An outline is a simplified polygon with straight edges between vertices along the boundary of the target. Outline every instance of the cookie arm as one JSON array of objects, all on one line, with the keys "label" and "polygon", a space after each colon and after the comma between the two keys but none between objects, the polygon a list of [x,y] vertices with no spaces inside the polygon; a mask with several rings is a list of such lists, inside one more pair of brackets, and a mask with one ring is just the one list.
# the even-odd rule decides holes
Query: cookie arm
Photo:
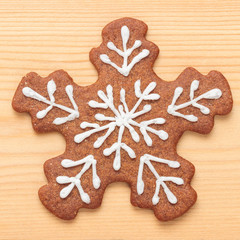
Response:
[{"label": "cookie arm", "polygon": [[71,160],[77,156],[75,156],[64,153],[64,154],[46,161],[44,165],[44,171],[48,181],[48,183],[40,188],[38,193],[41,201],[48,210],[61,219],[70,220],[75,218],[80,208],[84,208],[95,209],[101,205],[104,192],[108,184],[112,181],[111,176],[106,178],[106,174],[112,171],[112,167],[109,163],[109,169],[107,168],[103,169],[101,165],[101,159],[95,159],[93,155],[87,155],[80,157],[79,154],[77,160]]},{"label": "cookie arm", "polygon": [[80,117],[78,102],[79,100],[77,96],[78,88],[79,88],[73,81],[67,73],[62,70],[60,70],[51,74],[45,78],[41,78],[38,74],[34,73],[30,73],[25,76],[20,83],[15,93],[12,103],[13,108],[18,112],[27,112],[31,115],[32,119],[33,128],[38,132],[46,132],[54,130],[60,130],[65,123],[69,123]]},{"label": "cookie arm", "polygon": [[182,73],[177,80],[171,83],[174,90],[170,92],[173,94],[168,96],[170,100],[167,107],[167,111],[169,115],[169,121],[174,121],[179,127],[180,134],[187,130],[193,131],[204,134],[209,133],[212,129],[214,125],[214,115],[223,115],[227,114],[231,111],[233,103],[231,92],[228,82],[220,72],[214,71],[209,72],[207,75],[203,75],[193,68],[187,68]]}]

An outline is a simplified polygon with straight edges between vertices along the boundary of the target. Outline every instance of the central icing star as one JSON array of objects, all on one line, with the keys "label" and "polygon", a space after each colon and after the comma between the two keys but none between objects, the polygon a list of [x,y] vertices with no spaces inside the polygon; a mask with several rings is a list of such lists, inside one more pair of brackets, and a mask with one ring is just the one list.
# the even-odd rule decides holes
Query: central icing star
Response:
[{"label": "central icing star", "polygon": [[82,122],[80,126],[82,129],[91,128],[92,129],[82,133],[76,135],[74,139],[75,143],[80,143],[88,137],[97,132],[99,132],[107,129],[106,134],[98,138],[93,144],[94,148],[99,148],[114,130],[115,130],[116,126],[119,127],[118,140],[109,148],[104,149],[103,153],[105,156],[109,156],[115,151],[115,158],[113,163],[113,167],[115,170],[119,170],[121,166],[121,149],[125,150],[128,154],[131,159],[136,157],[134,150],[127,145],[122,141],[122,136],[126,127],[129,131],[133,140],[137,142],[141,141],[139,135],[133,127],[138,127],[140,131],[143,136],[145,141],[148,146],[152,146],[152,140],[147,132],[150,132],[156,135],[162,140],[166,140],[168,137],[167,131],[159,130],[154,129],[148,125],[155,124],[165,124],[165,119],[161,118],[157,118],[145,121],[139,123],[133,119],[137,118],[137,117],[147,113],[151,110],[151,105],[147,104],[144,106],[142,110],[136,112],[140,104],[145,100],[158,100],[160,97],[160,95],[155,93],[150,93],[156,88],[156,82],[151,82],[146,88],[143,92],[141,92],[140,85],[140,80],[137,80],[134,86],[135,90],[135,94],[138,100],[132,109],[130,111],[126,103],[125,90],[122,88],[120,91],[120,100],[122,104],[118,106],[118,110],[114,105],[113,90],[111,84],[106,87],[107,96],[103,91],[99,90],[98,93],[99,98],[104,102],[100,103],[93,100],[89,101],[89,106],[93,108],[111,109],[111,110],[115,116],[107,116],[99,113],[95,115],[95,119],[99,121],[109,121],[106,125],[101,126],[95,123]]}]

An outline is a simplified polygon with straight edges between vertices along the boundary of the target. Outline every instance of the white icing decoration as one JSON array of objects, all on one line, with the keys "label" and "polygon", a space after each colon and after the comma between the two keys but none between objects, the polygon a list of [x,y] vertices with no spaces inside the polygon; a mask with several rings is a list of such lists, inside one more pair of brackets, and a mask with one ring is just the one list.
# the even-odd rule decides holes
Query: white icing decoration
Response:
[{"label": "white icing decoration", "polygon": [[166,164],[170,167],[173,168],[179,168],[181,164],[177,161],[168,160],[152,156],[153,155],[145,154],[140,159],[139,169],[138,173],[137,184],[137,189],[138,195],[141,195],[144,191],[144,183],[142,178],[144,165],[145,163],[149,168],[152,173],[153,173],[157,180],[156,181],[156,187],[154,195],[152,199],[152,201],[153,205],[154,205],[158,204],[159,200],[160,199],[158,195],[159,195],[160,187],[162,186],[165,193],[169,202],[172,204],[176,204],[177,203],[177,199],[176,197],[170,190],[167,186],[165,182],[171,181],[172,182],[178,185],[180,185],[184,184],[184,180],[181,178],[177,177],[173,177],[159,176],[155,169],[150,161]]},{"label": "white icing decoration", "polygon": [[210,109],[198,103],[197,102],[202,99],[217,99],[221,97],[222,96],[222,92],[220,89],[216,88],[209,91],[199,96],[194,99],[194,92],[198,89],[199,85],[199,81],[198,80],[194,80],[191,85],[190,90],[190,101],[184,103],[179,105],[175,105],[176,102],[182,93],[183,92],[183,88],[178,86],[175,90],[173,98],[171,105],[168,106],[167,112],[172,115],[174,116],[181,117],[191,122],[197,122],[198,120],[197,116],[191,115],[185,115],[181,113],[180,113],[176,111],[187,107],[191,105],[194,107],[199,108],[202,113],[206,115],[210,113]]},{"label": "white icing decoration", "polygon": [[106,121],[111,122],[105,125],[101,126],[97,124],[86,122],[82,122],[80,126],[83,130],[88,127],[92,128],[92,129],[82,133],[76,135],[74,139],[75,143],[80,143],[93,134],[105,130],[107,130],[106,134],[100,137],[96,140],[94,144],[94,148],[99,148],[113,131],[119,126],[118,139],[111,147],[104,149],[103,154],[106,156],[108,156],[115,152],[115,157],[113,167],[116,171],[120,169],[121,165],[121,156],[120,151],[121,149],[125,150],[128,154],[131,159],[136,157],[134,150],[122,142],[122,136],[126,127],[129,131],[132,138],[135,142],[139,142],[140,138],[138,134],[133,127],[134,126],[139,128],[143,136],[145,141],[148,146],[152,146],[152,140],[147,131],[157,135],[160,139],[165,140],[169,137],[166,131],[154,129],[148,125],[155,124],[164,124],[166,120],[162,118],[158,118],[138,123],[134,119],[141,115],[145,114],[151,110],[151,105],[145,105],[141,111],[135,112],[143,100],[158,100],[160,97],[160,95],[152,93],[156,86],[156,82],[151,82],[142,93],[140,87],[140,80],[135,82],[135,94],[138,100],[134,107],[130,111],[127,105],[125,98],[125,90],[122,88],[120,92],[120,100],[122,104],[118,106],[117,110],[114,105],[113,92],[112,86],[108,85],[106,89],[107,95],[102,91],[100,89],[98,92],[99,99],[100,97],[104,103],[99,103],[93,100],[89,102],[89,106],[93,108],[100,108],[104,109],[109,108],[114,113],[115,117],[109,117],[102,114],[96,114],[95,117],[98,121]]},{"label": "white icing decoration", "polygon": [[53,124],[60,125],[68,121],[71,121],[79,117],[79,114],[78,107],[75,102],[73,96],[73,86],[71,85],[66,86],[65,90],[72,104],[74,109],[69,108],[60,104],[56,104],[55,101],[54,94],[56,90],[56,85],[54,81],[50,80],[47,85],[47,89],[49,97],[50,100],[48,100],[44,97],[36,92],[32,89],[28,87],[24,87],[21,92],[26,96],[44,103],[49,105],[46,109],[39,111],[36,115],[37,118],[40,119],[44,118],[53,107],[56,107],[69,113],[70,113],[67,117],[63,117],[57,118],[52,122],[55,123]]},{"label": "white icing decoration", "polygon": [[109,49],[114,51],[123,58],[123,62],[122,67],[118,66],[109,59],[108,55],[104,54],[101,54],[100,57],[101,61],[112,66],[113,67],[118,70],[118,72],[124,76],[128,76],[131,70],[134,66],[135,64],[139,62],[144,58],[148,56],[150,52],[146,49],[143,49],[138,55],[133,58],[130,64],[128,64],[128,58],[132,53],[135,49],[139,48],[142,44],[141,40],[136,40],[134,44],[131,48],[127,49],[127,43],[129,39],[130,34],[129,30],[127,26],[123,26],[121,29],[121,34],[123,47],[123,51],[119,49],[115,46],[113,42],[108,42],[107,46]]},{"label": "white icing decoration", "polygon": [[79,192],[82,201],[88,204],[90,203],[90,198],[88,194],[84,192],[84,191],[81,185],[81,181],[80,180],[82,176],[91,166],[92,164],[92,177],[93,185],[95,189],[99,189],[101,181],[96,172],[96,162],[97,162],[92,155],[89,155],[81,160],[75,161],[68,159],[66,159],[62,160],[61,165],[65,168],[69,168],[77,166],[84,164],[83,167],[79,173],[74,177],[62,176],[57,176],[56,181],[60,184],[65,184],[70,183],[67,187],[63,188],[60,193],[60,197],[64,199],[65,198],[70,194],[74,187],[75,186],[76,186]]}]

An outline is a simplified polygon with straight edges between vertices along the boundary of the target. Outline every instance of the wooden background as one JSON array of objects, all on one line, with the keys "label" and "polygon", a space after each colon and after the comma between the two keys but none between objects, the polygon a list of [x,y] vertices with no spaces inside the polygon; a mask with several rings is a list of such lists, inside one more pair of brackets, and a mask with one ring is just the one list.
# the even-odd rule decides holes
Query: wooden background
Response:
[{"label": "wooden background", "polygon": [[[135,240],[146,239],[171,240],[175,239],[194,240],[240,239],[240,111],[240,0],[234,0],[201,0],[197,1],[183,0],[145,0],[141,1],[107,0],[60,0],[0,0],[0,217],[0,239],[28,240],[77,239],[128,239]],[[32,129],[30,118],[27,114],[18,114],[11,109],[11,99],[22,76],[31,71],[35,71],[44,77],[56,69],[65,69],[77,83],[85,85],[93,83],[97,78],[96,72],[89,60],[88,54],[91,48],[99,45],[101,41],[100,33],[103,27],[112,20],[125,16],[134,17],[144,21],[149,25],[148,39],[160,46],[161,52],[154,68],[157,74],[165,80],[174,80],[186,66],[193,66],[204,74],[214,69],[221,71],[228,80],[231,86],[234,100],[233,112],[225,117],[216,117],[214,130],[207,136],[186,132],[178,147],[178,153],[196,165],[196,172],[192,184],[198,194],[198,200],[194,207],[185,215],[171,222],[159,223],[151,211],[135,208],[129,203],[130,191],[125,183],[116,183],[109,186],[105,194],[102,207],[96,210],[81,210],[74,221],[63,221],[50,214],[39,201],[37,191],[46,181],[42,166],[45,160],[58,155],[64,151],[65,145],[63,137],[56,133],[37,135]]]}]

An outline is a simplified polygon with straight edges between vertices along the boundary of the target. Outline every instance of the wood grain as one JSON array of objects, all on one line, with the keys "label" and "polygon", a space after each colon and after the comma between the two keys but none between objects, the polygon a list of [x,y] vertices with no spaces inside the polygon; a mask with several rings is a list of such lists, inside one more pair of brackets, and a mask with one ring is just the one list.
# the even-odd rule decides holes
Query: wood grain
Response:
[{"label": "wood grain", "polygon": [[[197,1],[151,0],[130,1],[94,0],[39,0],[1,0],[0,5],[0,156],[0,239],[16,240],[61,239],[159,239],[181,239],[188,240],[223,239],[240,240],[240,143],[239,139],[240,127],[240,0],[201,0]],[[157,74],[165,80],[174,80],[186,66],[193,66],[204,74],[214,69],[221,71],[230,82],[234,100],[234,107],[232,113],[225,117],[215,117],[215,129],[207,136],[186,132],[178,147],[178,153],[196,165],[196,172],[192,184],[198,194],[198,202],[187,214],[176,220],[164,223],[158,222],[151,211],[134,208],[129,202],[130,190],[125,183],[116,183],[109,186],[105,194],[102,207],[96,210],[81,210],[76,220],[68,222],[58,219],[48,212],[39,201],[37,193],[39,187],[46,183],[42,166],[45,160],[63,153],[65,146],[64,138],[58,133],[39,135],[33,132],[29,115],[15,113],[11,107],[11,99],[22,76],[31,71],[35,71],[44,77],[56,69],[65,69],[74,79],[79,84],[85,85],[93,83],[97,78],[97,73],[87,58],[91,48],[99,45],[101,41],[101,29],[110,21],[125,16],[134,17],[144,21],[149,25],[148,39],[160,47],[161,52],[154,68]]]}]

